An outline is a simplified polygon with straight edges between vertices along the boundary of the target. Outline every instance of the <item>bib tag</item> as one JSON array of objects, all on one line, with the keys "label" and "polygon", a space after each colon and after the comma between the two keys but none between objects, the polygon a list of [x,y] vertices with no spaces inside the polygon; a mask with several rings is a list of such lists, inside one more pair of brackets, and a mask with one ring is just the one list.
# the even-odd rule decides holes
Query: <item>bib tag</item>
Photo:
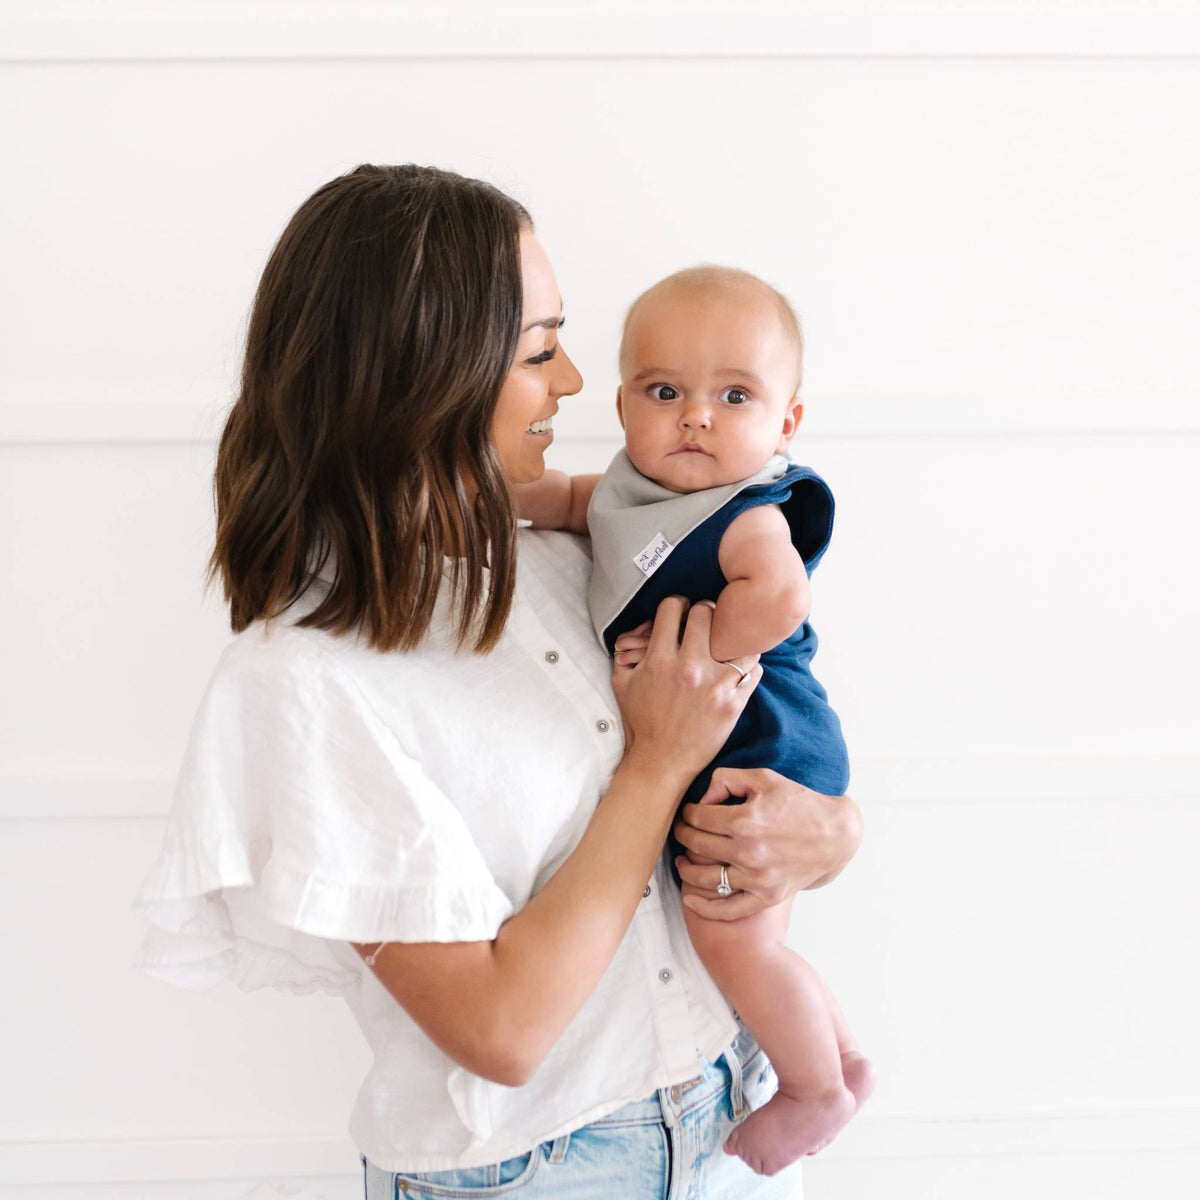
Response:
[{"label": "bib tag", "polygon": [[633,562],[645,576],[649,577],[659,568],[674,548],[660,531],[644,549],[633,557]]}]

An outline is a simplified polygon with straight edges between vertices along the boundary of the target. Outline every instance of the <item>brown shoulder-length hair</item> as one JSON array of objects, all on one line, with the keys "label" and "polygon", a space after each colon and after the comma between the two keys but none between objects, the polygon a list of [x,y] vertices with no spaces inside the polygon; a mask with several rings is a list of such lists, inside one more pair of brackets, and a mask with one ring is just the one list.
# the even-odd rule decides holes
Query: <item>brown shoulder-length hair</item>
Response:
[{"label": "brown shoulder-length hair", "polygon": [[377,650],[412,649],[428,632],[442,578],[444,554],[451,555],[450,586],[458,621],[458,645],[483,653],[495,647],[507,619],[515,583],[516,513],[489,435],[493,411],[516,350],[522,313],[519,237],[532,220],[520,204],[485,182],[429,167],[363,165],[319,188],[295,213],[273,250],[254,298],[240,391],[220,438],[215,477],[217,532],[209,576],[222,580],[234,631],[284,612],[328,566],[329,592],[298,623],[338,633],[359,630]]}]

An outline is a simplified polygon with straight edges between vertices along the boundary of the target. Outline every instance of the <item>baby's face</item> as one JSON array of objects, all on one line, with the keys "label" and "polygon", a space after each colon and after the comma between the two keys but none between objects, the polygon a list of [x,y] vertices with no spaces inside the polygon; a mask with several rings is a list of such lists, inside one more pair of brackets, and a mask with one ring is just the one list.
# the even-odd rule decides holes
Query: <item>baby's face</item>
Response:
[{"label": "baby's face", "polygon": [[796,391],[799,369],[797,349],[769,297],[753,287],[725,287],[696,290],[671,289],[646,297],[635,310],[625,338],[617,403],[631,463],[644,475],[673,491],[685,493],[736,482],[757,472],[788,445],[801,412]]}]

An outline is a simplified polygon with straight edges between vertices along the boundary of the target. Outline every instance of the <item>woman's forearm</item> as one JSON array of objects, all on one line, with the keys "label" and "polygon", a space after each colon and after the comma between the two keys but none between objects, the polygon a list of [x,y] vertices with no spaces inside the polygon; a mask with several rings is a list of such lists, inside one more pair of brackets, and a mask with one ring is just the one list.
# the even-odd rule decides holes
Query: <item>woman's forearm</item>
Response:
[{"label": "woman's forearm", "polygon": [[683,773],[656,764],[631,750],[619,767],[580,842],[538,894],[502,926],[493,942],[387,944],[377,957],[374,971],[392,994],[443,1052],[478,1075],[515,1087],[527,1081],[597,985],[621,942],[659,857],[676,806],[690,779]]},{"label": "woman's forearm", "polygon": [[502,981],[504,1002],[496,1014],[508,1025],[499,1038],[524,1048],[529,1073],[541,1061],[599,983],[626,932],[661,853],[677,805],[690,779],[678,776],[673,778],[631,756],[622,763],[580,843],[542,890],[501,931],[493,944],[498,981]]}]

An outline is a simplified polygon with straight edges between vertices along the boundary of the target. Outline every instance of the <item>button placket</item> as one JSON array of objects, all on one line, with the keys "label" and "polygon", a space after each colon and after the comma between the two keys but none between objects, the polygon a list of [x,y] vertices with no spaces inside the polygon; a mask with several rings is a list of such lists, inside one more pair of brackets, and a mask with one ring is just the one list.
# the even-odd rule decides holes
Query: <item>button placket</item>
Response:
[{"label": "button placket", "polygon": [[694,1016],[689,1007],[686,988],[676,976],[673,952],[665,925],[657,917],[659,888],[654,888],[655,899],[638,907],[633,924],[641,954],[653,1024],[662,1059],[669,1071],[685,1075],[695,1064]]},{"label": "button placket", "polygon": [[[596,714],[598,700],[602,714],[611,698],[593,687],[569,656],[565,655],[533,609],[518,593],[514,609],[513,631],[526,650],[535,652],[548,676],[582,716],[590,712]],[[603,716],[592,716],[593,735],[599,739],[607,755],[620,757],[623,743],[616,717],[610,713]]]}]

